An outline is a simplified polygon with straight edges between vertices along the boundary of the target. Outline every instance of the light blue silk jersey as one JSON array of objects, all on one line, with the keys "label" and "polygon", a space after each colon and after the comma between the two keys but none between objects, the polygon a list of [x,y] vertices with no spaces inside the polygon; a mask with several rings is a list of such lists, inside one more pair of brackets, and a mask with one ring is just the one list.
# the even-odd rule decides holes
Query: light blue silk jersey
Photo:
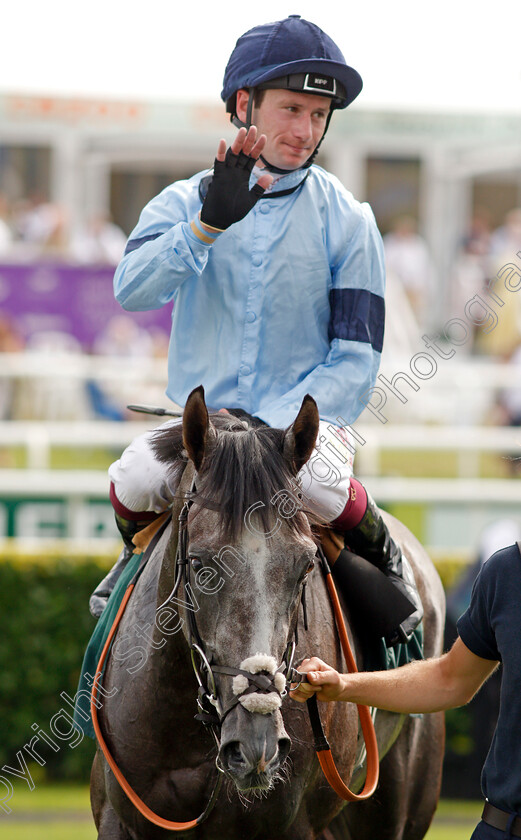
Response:
[{"label": "light blue silk jersey", "polygon": [[[208,171],[169,186],[146,206],[127,244],[127,252],[116,271],[114,285],[116,298],[126,310],[150,310],[174,302],[168,365],[168,397],[183,406],[190,391],[202,383],[210,408],[238,407],[261,418],[271,426],[286,428],[294,419],[307,392],[315,398],[322,420],[352,423],[364,407],[359,397],[375,383],[383,343],[385,270],[381,239],[370,206],[358,203],[335,177],[314,164],[310,169],[293,172],[281,178],[243,219],[223,232],[212,245],[205,244],[193,233],[190,224],[201,208],[200,183]],[[298,185],[294,192],[276,195]]]}]

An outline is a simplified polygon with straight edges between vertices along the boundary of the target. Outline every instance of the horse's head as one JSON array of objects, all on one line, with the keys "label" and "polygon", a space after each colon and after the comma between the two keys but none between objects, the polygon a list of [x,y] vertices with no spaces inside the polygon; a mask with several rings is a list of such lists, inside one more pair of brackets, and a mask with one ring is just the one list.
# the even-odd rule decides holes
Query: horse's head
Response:
[{"label": "horse's head", "polygon": [[[297,473],[310,457],[318,432],[318,412],[314,400],[307,395],[293,424],[286,431],[253,426],[228,414],[208,415],[202,387],[189,396],[183,416],[182,439],[186,455],[195,469],[194,490],[187,521],[186,558],[190,576],[184,578],[184,597],[194,610],[186,609],[183,630],[190,644],[196,642],[209,662],[217,689],[216,705],[221,721],[219,763],[240,790],[267,789],[272,785],[291,745],[280,714],[281,696],[285,693],[287,652],[292,643],[303,584],[313,564],[316,548],[298,490]],[[169,458],[169,432],[164,433],[157,444],[160,457]]]}]

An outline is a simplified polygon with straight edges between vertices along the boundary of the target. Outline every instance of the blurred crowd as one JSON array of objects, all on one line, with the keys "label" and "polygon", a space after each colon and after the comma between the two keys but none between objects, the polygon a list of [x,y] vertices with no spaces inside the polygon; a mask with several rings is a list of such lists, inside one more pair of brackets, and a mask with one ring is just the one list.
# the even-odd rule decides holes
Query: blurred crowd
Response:
[{"label": "blurred crowd", "polygon": [[[498,389],[487,422],[499,425],[521,425],[521,295],[504,292],[504,283],[497,280],[498,272],[509,264],[519,277],[521,273],[521,208],[513,208],[505,216],[500,227],[493,227],[486,209],[476,212],[452,262],[452,269],[445,285],[441,285],[426,241],[418,232],[415,220],[407,215],[397,219],[394,228],[384,238],[387,273],[387,303],[388,315],[386,334],[395,352],[414,353],[423,334],[439,332],[443,323],[452,318],[465,319],[471,301],[478,295],[497,314],[497,326],[489,331],[467,321],[470,336],[463,346],[458,347],[458,353],[509,364],[520,373],[512,378],[512,387]],[[493,307],[490,294],[503,289],[501,306]],[[440,289],[444,290],[444,298],[440,308]]]},{"label": "blurred crowd", "polygon": [[[0,262],[36,262],[50,258],[83,265],[99,265],[116,266],[123,255],[126,243],[126,234],[106,216],[94,216],[81,226],[71,224],[68,214],[63,208],[36,195],[12,203],[0,192]],[[77,375],[51,377],[9,374],[4,356],[3,370],[0,374],[0,420],[13,419],[73,420],[96,419],[122,420],[143,418],[128,411],[126,405],[130,402],[146,402],[165,405],[164,387],[150,382],[141,383],[136,394],[136,383],[122,375],[114,380],[92,378],[87,380]],[[74,360],[87,354],[97,357],[145,361],[166,358],[169,337],[161,330],[147,330],[140,327],[131,316],[124,313],[111,319],[105,328],[100,331],[92,347],[85,348],[74,335],[44,328],[27,336],[22,333],[15,319],[0,309],[0,354],[24,354],[27,361],[38,355],[43,371],[46,364],[51,368],[56,358],[67,359],[72,368]]]},{"label": "blurred crowd", "polygon": [[[21,354],[29,364],[16,364],[11,371],[5,355],[0,372],[0,420],[142,420],[144,416],[128,410],[128,403],[142,403],[166,407],[168,402],[164,394],[166,378],[166,360],[168,348],[168,335],[160,329],[143,329],[126,313],[113,317],[98,335],[92,347],[87,350],[74,336],[64,332],[43,330],[25,338],[12,318],[0,311],[0,354]],[[147,365],[141,378],[126,375],[132,361]],[[92,360],[92,376],[84,377],[82,361],[88,355]],[[110,363],[114,370],[114,377],[95,376],[97,369],[105,374]],[[152,377],[149,373],[158,359],[161,376]]]},{"label": "blurred crowd", "polygon": [[0,259],[21,258],[25,260],[46,256],[64,257],[79,263],[108,264],[116,265],[123,255],[126,243],[126,234],[106,215],[94,215],[85,224],[72,224],[66,210],[36,194],[10,204],[6,196],[0,192]]},{"label": "blurred crowd", "polygon": [[[494,229],[485,210],[476,212],[452,262],[452,270],[445,283],[437,275],[433,259],[425,240],[418,232],[415,220],[408,216],[399,217],[391,231],[383,237],[389,286],[398,283],[418,332],[433,327],[433,314],[445,319],[463,316],[466,304],[477,294],[482,295],[489,287],[498,270],[507,263],[515,261],[517,252],[521,250],[521,208],[514,208],[507,213],[501,226]],[[487,338],[475,330],[467,351],[505,357],[521,342],[521,309],[517,300],[512,300],[512,307],[501,311],[501,327]],[[445,300],[440,301],[440,290]],[[521,267],[521,257],[516,258]]]},{"label": "blurred crowd", "polygon": [[[425,333],[434,334],[448,319],[464,317],[465,307],[477,295],[484,297],[499,269],[507,263],[516,262],[521,268],[521,208],[512,208],[499,227],[493,226],[486,210],[476,211],[451,262],[449,276],[442,278],[436,261],[414,218],[406,215],[397,218],[391,230],[383,237],[387,272],[387,319],[383,362],[411,356],[422,347],[421,338]],[[65,209],[36,195],[12,203],[0,192],[0,263],[56,258],[80,265],[117,265],[124,252],[127,236],[108,216],[98,215],[79,225],[73,225]],[[469,338],[464,347],[458,347],[458,355],[480,356],[515,365],[521,373],[521,295],[509,294],[498,312],[499,326],[488,332],[469,323]],[[114,319],[88,351],[96,355],[149,358],[167,355],[167,335],[153,335],[138,327],[129,315],[122,313],[120,319]],[[0,353],[56,351],[81,354],[84,350],[72,336],[40,335],[24,340],[0,308]],[[84,391],[81,411],[114,419],[126,417],[121,383],[110,388],[100,387],[93,380]],[[511,388],[499,390],[490,421],[500,424],[521,425],[521,388],[516,381]],[[0,377],[0,418],[32,416],[26,403],[14,394],[14,380]],[[72,400],[63,400],[61,414]],[[35,393],[44,389],[35,383]]]}]

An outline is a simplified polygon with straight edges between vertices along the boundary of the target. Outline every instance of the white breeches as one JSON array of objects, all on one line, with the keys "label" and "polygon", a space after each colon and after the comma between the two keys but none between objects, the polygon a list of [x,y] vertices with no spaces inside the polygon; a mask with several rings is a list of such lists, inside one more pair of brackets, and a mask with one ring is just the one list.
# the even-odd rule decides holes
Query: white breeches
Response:
[{"label": "white breeches", "polygon": [[[350,480],[352,476],[355,447],[353,438],[348,429],[338,427],[326,421],[320,421],[317,443],[309,460],[301,470],[298,476],[306,503],[315,514],[325,522],[331,522],[342,513],[349,497]],[[151,512],[161,513],[171,504],[175,491],[173,484],[169,484],[168,466],[156,459],[150,444],[151,436],[156,433],[157,428],[138,436],[123,452],[121,458],[109,467],[109,475],[119,503],[134,513]],[[181,422],[176,420],[169,423]]]}]

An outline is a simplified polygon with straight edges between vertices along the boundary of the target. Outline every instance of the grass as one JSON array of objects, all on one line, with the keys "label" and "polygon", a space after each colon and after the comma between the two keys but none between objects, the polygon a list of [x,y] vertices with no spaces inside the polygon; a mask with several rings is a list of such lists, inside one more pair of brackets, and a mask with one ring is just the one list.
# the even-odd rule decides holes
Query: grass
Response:
[{"label": "grass", "polygon": [[30,791],[27,786],[14,786],[14,794],[8,805],[13,813],[0,816],[0,840],[68,840],[72,837],[76,840],[96,840],[97,834],[90,811],[88,787],[62,785],[42,785]]},{"label": "grass", "polygon": [[73,821],[49,822],[45,823],[41,822],[17,823],[5,826],[0,822],[0,840],[71,840],[71,836],[76,840],[96,840],[98,835],[93,822],[89,824],[89,822],[81,823]]},{"label": "grass", "polygon": [[[415,452],[404,450],[386,450],[384,445],[380,458],[380,474],[413,477],[449,478],[459,476],[459,458],[458,453],[444,451],[426,450]],[[510,462],[506,457],[492,453],[476,453],[475,460],[477,468],[477,475],[482,478],[511,478]]]},{"label": "grass", "polygon": [[[50,455],[50,469],[100,470],[106,471],[112,462],[120,456],[123,447],[113,450],[102,448],[83,448],[73,449],[66,447],[52,447]],[[0,448],[0,468],[27,468],[27,453],[24,447],[18,446],[16,447]]]},{"label": "grass", "polygon": [[475,827],[476,823],[470,822],[466,826],[460,825],[456,826],[440,825],[433,824],[425,838],[425,840],[469,840],[470,837]]},{"label": "grass", "polygon": [[425,840],[468,840],[480,818],[483,805],[481,800],[470,801],[450,800],[441,800],[430,829],[426,836]]},{"label": "grass", "polygon": [[90,811],[89,791],[88,787],[76,785],[37,783],[35,789],[30,791],[27,785],[14,785],[14,794],[8,804],[14,814],[22,812],[75,812]]},{"label": "grass", "polygon": [[[14,794],[8,805],[12,808],[12,814],[0,816],[0,840],[70,840],[71,836],[76,840],[96,840],[97,834],[91,817],[88,788],[64,785],[42,785],[30,792],[26,786],[15,786]],[[431,827],[424,840],[468,840],[480,816],[483,804],[479,801],[444,800],[440,802]]]}]

